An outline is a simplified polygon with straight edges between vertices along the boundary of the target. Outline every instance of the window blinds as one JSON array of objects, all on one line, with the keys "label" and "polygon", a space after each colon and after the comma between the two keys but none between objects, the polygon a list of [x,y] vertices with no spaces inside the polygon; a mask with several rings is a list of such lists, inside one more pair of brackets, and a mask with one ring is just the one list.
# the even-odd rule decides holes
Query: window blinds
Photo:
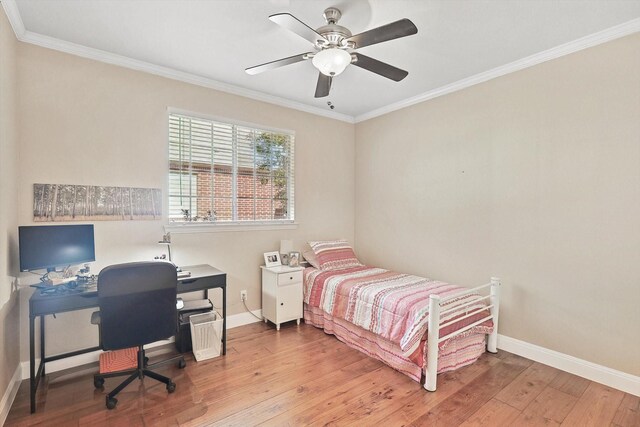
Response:
[{"label": "window blinds", "polygon": [[294,136],[290,134],[172,113],[169,117],[169,217],[171,221],[240,222],[290,222],[294,220]]}]

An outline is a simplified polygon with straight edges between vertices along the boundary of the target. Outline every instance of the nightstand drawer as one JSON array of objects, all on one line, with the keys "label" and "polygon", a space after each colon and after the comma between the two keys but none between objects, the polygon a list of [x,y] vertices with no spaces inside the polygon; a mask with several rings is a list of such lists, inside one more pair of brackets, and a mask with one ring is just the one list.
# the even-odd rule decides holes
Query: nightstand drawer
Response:
[{"label": "nightstand drawer", "polygon": [[303,274],[302,271],[294,271],[294,272],[278,274],[278,278],[277,280],[278,286],[282,286],[302,282],[302,278]]}]

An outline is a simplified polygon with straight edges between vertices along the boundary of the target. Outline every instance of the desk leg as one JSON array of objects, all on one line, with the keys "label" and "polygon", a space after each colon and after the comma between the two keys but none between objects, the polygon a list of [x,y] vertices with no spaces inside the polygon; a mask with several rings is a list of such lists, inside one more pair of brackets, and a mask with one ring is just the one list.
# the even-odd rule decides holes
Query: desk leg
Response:
[{"label": "desk leg", "polygon": [[36,375],[35,368],[35,316],[30,315],[29,318],[30,349],[30,409],[31,413],[34,413],[36,409],[36,404],[35,397],[37,385]]},{"label": "desk leg", "polygon": [[40,317],[40,351],[42,367],[42,377],[46,376],[45,375],[45,366],[44,362],[45,358],[45,316],[43,315],[41,316]]},{"label": "desk leg", "polygon": [[227,316],[226,295],[226,286],[222,287],[223,299],[223,322],[222,343],[222,354],[226,356],[226,347],[227,321]]}]

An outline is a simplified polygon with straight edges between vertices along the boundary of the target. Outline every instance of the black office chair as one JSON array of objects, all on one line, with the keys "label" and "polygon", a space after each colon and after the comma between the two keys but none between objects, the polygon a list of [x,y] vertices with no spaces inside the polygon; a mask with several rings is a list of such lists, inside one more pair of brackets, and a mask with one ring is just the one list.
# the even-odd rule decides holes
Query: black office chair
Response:
[{"label": "black office chair", "polygon": [[155,373],[150,369],[178,360],[178,367],[183,369],[186,365],[183,356],[180,355],[149,365],[143,346],[176,335],[177,321],[176,297],[177,293],[177,275],[175,266],[171,263],[150,261],[113,265],[105,268],[99,273],[98,282],[99,319],[92,315],[92,323],[99,323],[101,346],[103,350],[116,350],[134,347],[138,347],[137,367],[134,369],[94,375],[94,384],[96,388],[103,388],[105,378],[126,375],[130,376],[106,396],[106,405],[108,409],[114,409],[117,403],[116,395],[136,378],[142,379],[147,376],[164,383],[169,393],[175,392],[176,385],[169,378]]}]

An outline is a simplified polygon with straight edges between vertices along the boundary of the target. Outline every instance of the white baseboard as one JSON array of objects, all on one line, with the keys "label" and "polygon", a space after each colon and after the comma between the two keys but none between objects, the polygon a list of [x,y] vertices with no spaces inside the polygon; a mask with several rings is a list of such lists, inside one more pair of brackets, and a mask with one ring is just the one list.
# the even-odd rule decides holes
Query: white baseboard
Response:
[{"label": "white baseboard", "polygon": [[245,312],[234,315],[229,316],[227,320],[227,329],[230,329],[262,321],[261,309],[250,312]]},{"label": "white baseboard", "polygon": [[636,396],[640,396],[640,377],[616,370],[581,359],[552,350],[499,334],[498,337],[498,348],[527,358],[544,364],[611,387],[628,393]]},{"label": "white baseboard", "polygon": [[[98,350],[96,351],[46,363],[46,372],[51,373],[91,363],[97,362],[102,351]],[[261,310],[255,310],[252,313],[259,318],[254,317],[251,313],[247,312],[231,315],[227,319],[227,329],[229,329],[260,321],[261,317]],[[30,378],[30,370],[29,361],[23,361],[21,364],[21,379],[26,379]],[[174,342],[174,338],[149,344],[146,348],[150,349],[166,345]],[[39,363],[39,358],[36,362]],[[158,351],[156,354],[160,354]]]},{"label": "white baseboard", "polygon": [[21,381],[21,370],[20,365],[18,365],[10,381],[0,402],[0,426],[4,425],[12,404],[18,391]]}]

